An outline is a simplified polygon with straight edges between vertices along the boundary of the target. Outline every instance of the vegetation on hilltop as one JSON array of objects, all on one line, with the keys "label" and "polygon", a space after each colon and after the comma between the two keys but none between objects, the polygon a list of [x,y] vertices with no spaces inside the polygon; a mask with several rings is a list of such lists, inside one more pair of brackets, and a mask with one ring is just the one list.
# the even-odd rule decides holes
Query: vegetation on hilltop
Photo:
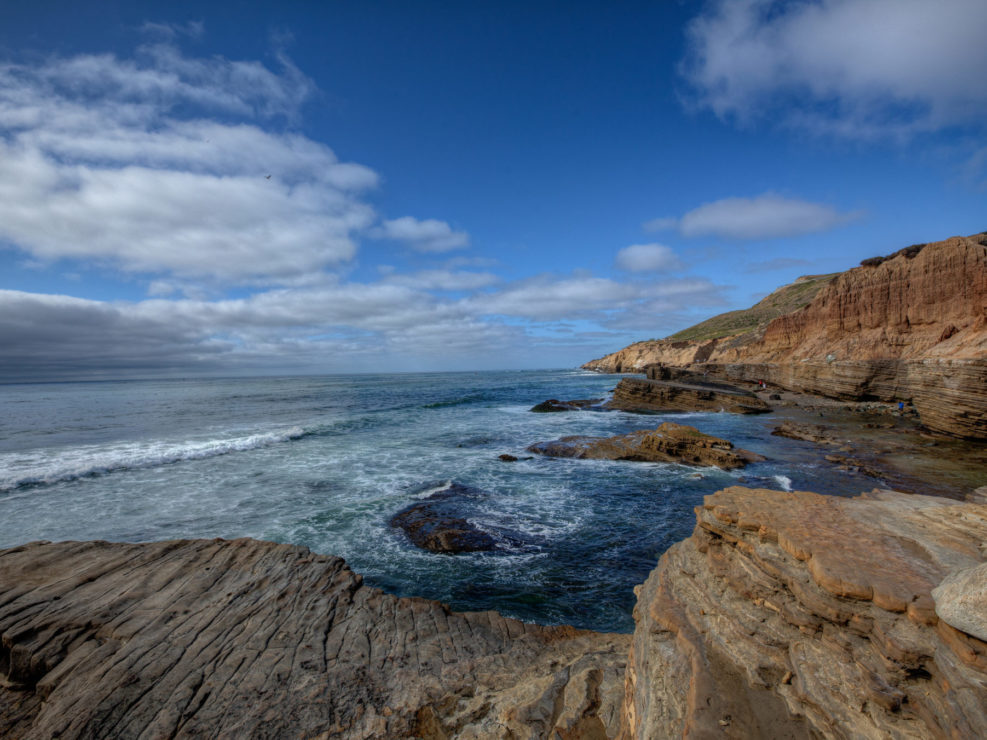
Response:
[{"label": "vegetation on hilltop", "polygon": [[667,340],[680,340],[701,341],[728,336],[759,331],[775,318],[791,313],[809,304],[821,288],[842,273],[837,272],[829,274],[806,276],[771,293],[751,308],[732,311],[720,314],[670,336]]}]

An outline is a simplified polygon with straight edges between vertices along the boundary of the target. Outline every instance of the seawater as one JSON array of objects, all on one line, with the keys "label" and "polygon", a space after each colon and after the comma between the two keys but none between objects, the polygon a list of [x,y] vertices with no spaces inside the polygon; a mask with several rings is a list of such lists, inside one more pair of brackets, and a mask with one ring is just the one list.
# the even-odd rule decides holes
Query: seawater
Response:
[{"label": "seawater", "polygon": [[[644,580],[668,546],[690,534],[702,496],[738,482],[783,490],[799,489],[850,495],[872,486],[852,483],[803,445],[769,435],[777,419],[708,413],[643,416],[617,412],[530,413],[529,407],[545,399],[605,398],[619,379],[576,370],[228,379],[195,379],[0,385],[0,548],[35,540],[98,539],[135,542],[177,538],[250,537],[304,545],[317,552],[342,556],[369,583],[395,594],[439,599],[457,610],[495,609],[506,615],[545,624],[565,623],[596,630],[631,631],[634,586]],[[526,445],[567,435],[612,435],[655,426],[665,419],[686,423],[768,456],[769,460],[732,473],[683,465],[553,459],[526,454]],[[526,545],[500,552],[440,555],[419,550],[387,523],[395,512],[454,482],[482,492],[465,500],[461,515],[479,527],[521,533]],[[503,452],[522,458],[510,464],[497,459]]]}]

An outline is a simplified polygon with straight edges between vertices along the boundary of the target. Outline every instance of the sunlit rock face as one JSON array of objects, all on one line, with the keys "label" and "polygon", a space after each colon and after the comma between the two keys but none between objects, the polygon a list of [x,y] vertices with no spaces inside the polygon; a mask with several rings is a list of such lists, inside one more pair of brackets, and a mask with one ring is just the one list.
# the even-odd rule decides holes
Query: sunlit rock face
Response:
[{"label": "sunlit rock face", "polygon": [[879,490],[854,499],[733,487],[709,496],[698,510],[694,535],[669,549],[639,593],[634,641],[629,662],[625,711],[628,737],[647,738],[719,733],[732,737],[980,737],[987,729],[987,645],[981,637],[983,594],[987,588],[983,566],[987,536],[987,506]]},{"label": "sunlit rock face", "polygon": [[825,283],[805,307],[770,321],[763,329],[739,335],[692,341],[641,342],[583,366],[600,372],[643,372],[647,364],[660,363],[701,369],[711,376],[736,381],[764,380],[779,387],[848,400],[912,400],[924,424],[934,431],[974,439],[987,439],[987,236],[957,237],[872,260]]}]

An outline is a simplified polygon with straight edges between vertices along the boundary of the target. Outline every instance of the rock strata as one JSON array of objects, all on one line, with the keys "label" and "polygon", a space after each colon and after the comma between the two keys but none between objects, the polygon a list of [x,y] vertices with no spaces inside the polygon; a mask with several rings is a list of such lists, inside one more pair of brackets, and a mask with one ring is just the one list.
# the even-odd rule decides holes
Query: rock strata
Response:
[{"label": "rock strata", "polygon": [[685,736],[882,738],[981,737],[987,729],[987,644],[983,640],[987,506],[878,490],[855,499],[733,487],[709,497],[697,511],[698,526],[691,537],[669,549],[638,594],[635,635],[627,675],[624,736],[642,739]]},{"label": "rock strata", "polygon": [[690,426],[666,422],[654,430],[640,430],[629,434],[606,438],[575,436],[533,444],[527,450],[547,456],[567,458],[619,460],[646,462],[674,462],[697,466],[713,466],[725,469],[740,468],[751,462],[764,461],[764,457],[752,452],[734,447],[729,441],[705,434]]},{"label": "rock strata", "polygon": [[703,384],[696,382],[665,381],[635,378],[621,378],[611,399],[605,404],[606,408],[639,413],[657,413],[695,411],[723,411],[742,414],[768,413],[772,409],[762,400],[752,393],[722,384]]},{"label": "rock strata", "polygon": [[903,250],[840,274],[821,285],[804,306],[740,334],[703,339],[641,342],[583,366],[600,372],[644,372],[647,366],[658,362],[688,368],[733,382],[764,380],[774,387],[844,400],[897,402],[911,400],[924,425],[935,431],[969,439],[987,439],[987,233],[924,245],[921,250]]},{"label": "rock strata", "polygon": [[96,542],[34,543],[0,553],[0,738],[172,738],[209,737],[386,738],[613,737],[619,730],[623,675],[629,636],[596,634],[565,627],[542,627],[506,619],[494,612],[456,613],[434,601],[390,596],[367,586],[338,558],[314,554],[305,548],[251,540],[199,540],[135,544]]}]

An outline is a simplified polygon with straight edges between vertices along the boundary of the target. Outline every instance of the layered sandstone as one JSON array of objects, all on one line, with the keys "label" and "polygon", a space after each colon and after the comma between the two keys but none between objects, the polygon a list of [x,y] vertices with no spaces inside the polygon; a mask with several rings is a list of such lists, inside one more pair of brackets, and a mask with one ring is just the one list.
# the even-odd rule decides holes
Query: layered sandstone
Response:
[{"label": "layered sandstone", "polygon": [[603,738],[617,733],[628,636],[595,634],[566,627],[541,627],[504,618],[494,612],[456,613],[434,601],[390,596],[367,586],[338,558],[313,554],[305,548],[250,540],[197,540],[134,545],[100,542],[34,543],[0,553],[0,738],[161,738],[190,737],[449,738],[534,737]]},{"label": "layered sandstone", "polygon": [[732,487],[709,497],[697,511],[698,525],[692,537],[670,548],[638,594],[635,636],[628,668],[625,736],[644,739],[687,736],[876,738],[979,737],[987,730],[987,647],[982,630],[986,574],[987,506],[883,491],[852,499]]},{"label": "layered sandstone", "polygon": [[713,466],[729,470],[743,467],[750,462],[762,461],[766,458],[755,453],[735,447],[729,441],[701,432],[694,427],[666,422],[654,430],[639,430],[628,434],[605,438],[578,436],[565,437],[558,440],[533,444],[526,449],[532,452],[553,457],[588,459],[621,460],[643,462],[673,462],[696,466]]},{"label": "layered sandstone", "polygon": [[849,400],[912,400],[927,428],[971,439],[987,439],[987,236],[980,234],[968,238],[958,237],[901,252],[843,273],[822,286],[807,306],[770,322],[760,331],[705,340],[642,342],[583,366],[601,372],[642,372],[648,364],[698,365],[709,374],[731,380],[764,380],[782,388]]},{"label": "layered sandstone", "polygon": [[640,413],[655,413],[697,411],[705,411],[753,414],[770,412],[771,408],[762,400],[753,394],[738,388],[691,383],[634,378],[621,378],[610,400],[605,403],[605,408]]}]

